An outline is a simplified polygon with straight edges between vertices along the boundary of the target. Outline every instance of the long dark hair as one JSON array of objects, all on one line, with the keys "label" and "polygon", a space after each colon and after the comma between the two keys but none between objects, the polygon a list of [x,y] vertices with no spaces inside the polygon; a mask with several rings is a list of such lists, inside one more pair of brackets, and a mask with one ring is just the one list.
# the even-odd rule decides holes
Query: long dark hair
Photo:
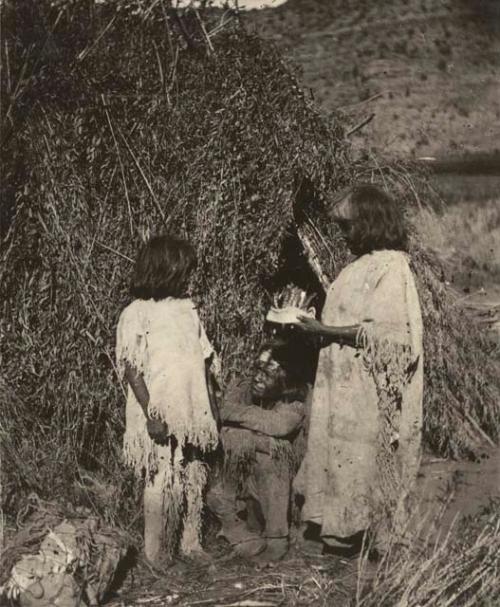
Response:
[{"label": "long dark hair", "polygon": [[354,186],[348,195],[353,209],[353,225],[350,237],[350,247],[352,252],[359,255],[382,249],[406,250],[408,236],[406,219],[403,206],[397,202],[380,187],[376,185],[367,183],[361,183]]},{"label": "long dark hair", "polygon": [[151,238],[141,249],[136,260],[131,283],[130,292],[135,298],[160,300],[168,297],[179,298],[187,298],[187,291],[190,277],[196,264],[196,256],[193,248],[187,241],[170,235],[159,235]]}]

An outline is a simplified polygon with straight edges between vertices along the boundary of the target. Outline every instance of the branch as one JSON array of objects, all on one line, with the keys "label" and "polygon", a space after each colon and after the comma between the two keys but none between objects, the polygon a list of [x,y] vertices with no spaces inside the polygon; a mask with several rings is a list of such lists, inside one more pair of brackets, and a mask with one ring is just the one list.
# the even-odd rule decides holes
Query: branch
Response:
[{"label": "branch", "polygon": [[360,123],[346,133],[346,137],[350,136],[361,129],[365,126],[372,121],[375,116],[375,113],[372,113]]}]

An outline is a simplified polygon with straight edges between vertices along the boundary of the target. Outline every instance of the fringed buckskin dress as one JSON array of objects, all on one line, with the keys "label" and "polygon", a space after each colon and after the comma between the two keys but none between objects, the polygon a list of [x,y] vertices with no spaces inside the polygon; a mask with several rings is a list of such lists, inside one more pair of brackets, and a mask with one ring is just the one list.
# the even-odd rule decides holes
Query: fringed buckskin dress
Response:
[{"label": "fringed buckskin dress", "polygon": [[375,529],[379,545],[383,550],[391,532],[401,533],[406,521],[408,496],[414,485],[419,467],[421,445],[423,376],[422,318],[416,286],[405,253],[389,250],[383,250],[364,255],[346,267],[329,288],[321,321],[328,326],[362,325],[358,340],[363,345],[360,349],[334,344],[321,350],[314,390],[306,455],[294,484],[305,497],[302,519],[319,524],[323,539],[336,546],[335,537],[345,541],[361,532]]},{"label": "fringed buckskin dress", "polygon": [[201,522],[202,494],[206,481],[206,466],[200,461],[185,461],[183,449],[188,444],[204,452],[214,449],[218,441],[217,428],[211,411],[205,372],[205,361],[213,352],[193,303],[190,299],[167,298],[162,300],[135,300],[121,314],[117,330],[117,362],[122,378],[126,360],[142,374],[150,396],[149,415],[166,423],[177,444],[174,449],[173,441],[163,447],[151,439],[147,431],[145,415],[129,385],[126,408],[126,429],[124,439],[124,453],[127,463],[133,467],[139,478],[145,473],[145,549],[147,557],[156,560],[162,548],[169,554],[174,549],[182,517],[183,523],[181,549],[185,554],[200,549],[199,536]]}]

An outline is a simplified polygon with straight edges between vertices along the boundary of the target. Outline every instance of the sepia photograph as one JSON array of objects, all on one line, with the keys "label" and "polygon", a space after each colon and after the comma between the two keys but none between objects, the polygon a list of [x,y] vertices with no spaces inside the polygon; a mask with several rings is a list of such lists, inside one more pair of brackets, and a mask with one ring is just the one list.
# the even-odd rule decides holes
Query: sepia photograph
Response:
[{"label": "sepia photograph", "polygon": [[0,0],[0,606],[16,607],[500,607],[500,0]]}]

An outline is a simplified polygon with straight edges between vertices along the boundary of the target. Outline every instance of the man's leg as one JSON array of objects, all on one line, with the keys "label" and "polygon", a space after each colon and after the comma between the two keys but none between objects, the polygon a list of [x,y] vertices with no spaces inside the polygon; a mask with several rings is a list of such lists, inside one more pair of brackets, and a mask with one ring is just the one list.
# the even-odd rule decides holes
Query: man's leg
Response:
[{"label": "man's leg", "polygon": [[257,558],[261,561],[269,561],[278,560],[284,557],[288,551],[289,533],[288,515],[290,503],[291,481],[288,467],[285,462],[264,453],[257,453],[254,477],[256,496],[261,506],[266,525],[264,533],[267,543],[266,550]]},{"label": "man's leg", "polygon": [[212,486],[209,491],[207,497],[207,505],[221,523],[221,529],[218,535],[224,537],[234,548],[234,552],[239,556],[248,557],[256,555],[265,548],[265,541],[260,538],[259,534],[249,530],[244,521],[238,516],[237,509],[237,502],[238,498],[236,487],[229,481],[223,481],[219,478]]},{"label": "man's leg", "polygon": [[260,505],[254,494],[251,496],[247,493],[244,498],[246,514],[246,527],[260,536],[265,526],[265,521],[264,521]]}]

